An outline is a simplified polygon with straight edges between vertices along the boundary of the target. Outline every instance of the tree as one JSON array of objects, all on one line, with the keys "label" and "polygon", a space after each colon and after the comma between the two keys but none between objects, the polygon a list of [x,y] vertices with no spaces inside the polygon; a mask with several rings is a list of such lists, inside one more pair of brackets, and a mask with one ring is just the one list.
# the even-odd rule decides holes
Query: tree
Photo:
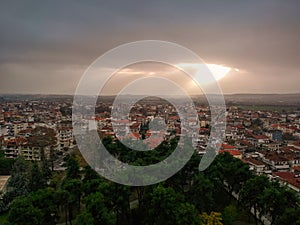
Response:
[{"label": "tree", "polygon": [[[53,167],[51,171],[49,164],[49,163],[45,156],[44,148],[42,148],[41,153],[41,172],[43,177],[46,182],[52,177],[52,175]],[[52,150],[52,147],[51,148]]]},{"label": "tree", "polygon": [[28,161],[27,161],[22,157],[17,157],[13,165],[12,174],[12,176],[16,174],[20,174],[23,175],[28,173],[30,169],[30,165]]},{"label": "tree", "polygon": [[28,161],[27,161],[22,157],[18,157],[13,164],[12,175],[8,182],[9,191],[5,194],[5,199],[9,202],[13,200],[16,197],[27,194],[30,192],[29,183],[30,165]]},{"label": "tree", "polygon": [[74,212],[79,212],[80,210],[80,206],[82,191],[82,184],[81,180],[77,179],[66,179],[63,181],[62,188],[62,189],[67,191],[69,193],[68,204],[68,211],[69,221],[71,225],[71,220],[72,222]]},{"label": "tree", "polygon": [[228,153],[218,154],[211,166],[205,172],[206,176],[211,178],[215,182],[216,186],[220,186],[223,187],[225,183],[226,184],[230,193],[233,193],[234,191],[238,193],[240,190],[244,182],[251,178],[251,173],[248,165],[244,163],[240,160],[233,157]]},{"label": "tree", "polygon": [[150,193],[143,205],[147,211],[145,218],[144,224],[169,225],[177,224],[178,225],[183,225],[188,224],[195,225],[200,223],[197,211],[193,205],[185,202],[184,197],[181,193],[177,193],[170,187],[166,188],[161,185],[159,185],[153,189],[152,193]]},{"label": "tree", "polygon": [[0,175],[8,175],[10,174],[13,167],[14,160],[12,159],[4,158],[0,158]]},{"label": "tree", "polygon": [[83,225],[81,224],[88,225],[94,225],[94,220],[92,214],[88,212],[85,210],[84,210],[79,214],[78,214],[76,218],[75,225]]},{"label": "tree", "polygon": [[32,137],[31,135],[28,139],[28,143],[32,144],[32,145],[41,147],[43,149],[47,146],[53,146],[55,145],[57,141],[56,134],[54,130],[54,129],[49,128],[45,127],[39,127],[41,126],[34,128],[31,133]]},{"label": "tree", "polygon": [[248,180],[251,176],[251,172],[250,172],[248,164],[243,163],[241,160],[231,157],[231,162],[226,165],[227,169],[224,168],[225,166],[223,167],[225,170],[225,181],[227,182],[229,189],[230,193],[234,192],[233,191],[237,193],[239,192],[244,182]]},{"label": "tree", "polygon": [[47,225],[53,225],[57,224],[55,222],[57,213],[57,209],[55,199],[55,193],[54,189],[50,188],[46,188],[44,189],[40,189],[37,191],[31,194],[28,198],[29,201],[31,201],[33,206],[38,209],[41,210],[40,220],[40,224]]},{"label": "tree", "polygon": [[84,177],[83,181],[84,183],[92,180],[97,179],[100,177],[97,172],[90,167],[91,166],[86,166],[84,169]]},{"label": "tree", "polygon": [[34,162],[34,164],[32,166],[29,181],[29,187],[31,192],[37,191],[39,189],[45,188],[47,184],[46,185],[46,181],[43,175],[38,166],[37,162]]},{"label": "tree", "polygon": [[17,197],[11,204],[10,209],[7,220],[10,224],[17,225],[38,225],[42,224],[40,223],[42,215],[42,211],[41,210],[34,207],[31,201],[28,201],[28,198],[24,197]]},{"label": "tree", "polygon": [[300,225],[300,207],[295,207],[297,208],[286,208],[286,210],[284,212],[280,217],[276,223],[276,224],[280,225],[281,224],[296,225]]},{"label": "tree", "polygon": [[[199,154],[198,153],[194,153],[191,158],[181,170],[179,171],[173,176],[167,180],[167,183],[177,191],[184,193],[185,191],[190,189],[195,178],[199,173],[199,164],[201,159]],[[171,148],[173,152],[173,147],[171,147]]]},{"label": "tree", "polygon": [[235,220],[237,219],[238,215],[238,209],[235,207],[236,206],[231,204],[224,208],[223,212],[222,213],[222,217],[224,225],[232,225]]},{"label": "tree", "polygon": [[270,182],[267,177],[263,176],[254,176],[254,177],[245,182],[239,196],[239,200],[243,206],[245,206],[249,211],[250,213],[252,208],[254,209],[254,213],[256,224],[258,224],[257,215],[258,217],[258,210],[262,209],[263,206],[260,203],[259,198],[261,197],[261,193],[267,188],[270,187]]},{"label": "tree", "polygon": [[70,157],[67,162],[67,178],[71,179],[75,179],[80,178],[79,169],[79,165],[76,159],[72,157]]},{"label": "tree", "polygon": [[215,212],[211,212],[209,216],[208,214],[204,212],[200,215],[200,219],[202,223],[202,224],[207,225],[223,225],[222,220],[221,213]]},{"label": "tree", "polygon": [[116,223],[116,215],[110,211],[108,209],[105,204],[105,199],[103,195],[99,192],[97,192],[89,195],[84,198],[84,202],[86,206],[86,211],[91,214],[94,220],[94,225],[112,225]]},{"label": "tree", "polygon": [[202,174],[201,173],[196,176],[195,177],[194,182],[189,192],[188,193],[188,198],[191,203],[193,203],[200,212],[210,211],[212,210],[213,200],[213,196],[214,188],[213,183]]},{"label": "tree", "polygon": [[68,214],[69,204],[70,193],[68,191],[64,190],[59,190],[57,191],[56,191],[54,196],[56,205],[57,205],[58,210],[60,208],[63,213],[64,213],[65,223],[67,225],[68,218]]},{"label": "tree", "polygon": [[94,179],[87,181],[83,181],[82,188],[84,196],[86,196],[92,193],[94,193],[98,191],[99,191],[99,187],[105,182],[100,178],[96,179]]},{"label": "tree", "polygon": [[56,156],[54,151],[54,147],[52,145],[50,148],[50,159],[49,160],[51,164],[51,172],[55,171],[54,170],[54,163]]},{"label": "tree", "polygon": [[[298,219],[299,219],[299,216],[295,218],[293,214],[297,212],[299,212],[299,199],[293,191],[289,190],[284,186],[280,186],[278,182],[272,182],[270,186],[263,191],[259,199],[263,207],[262,208],[262,213],[270,215],[271,219],[271,224],[280,224],[279,221],[284,221],[282,220],[288,216],[286,215],[290,215],[289,221],[294,221],[288,224],[296,224]],[[290,210],[292,209],[297,209],[295,210]],[[284,223],[287,224],[285,221]]]},{"label": "tree", "polygon": [[131,193],[129,187],[125,186],[115,183],[111,182],[108,186],[108,192],[109,192],[106,196],[106,198],[109,204],[108,205],[109,209],[110,209],[116,214],[116,218],[117,220],[116,224],[125,224],[127,223],[125,222],[129,220],[130,202],[130,197]]},{"label": "tree", "polygon": [[261,213],[270,215],[271,220],[271,224],[276,224],[278,218],[283,215],[284,212],[286,208],[287,200],[285,196],[283,194],[280,187],[273,184],[270,187],[265,189],[262,193],[259,200],[263,207]]}]

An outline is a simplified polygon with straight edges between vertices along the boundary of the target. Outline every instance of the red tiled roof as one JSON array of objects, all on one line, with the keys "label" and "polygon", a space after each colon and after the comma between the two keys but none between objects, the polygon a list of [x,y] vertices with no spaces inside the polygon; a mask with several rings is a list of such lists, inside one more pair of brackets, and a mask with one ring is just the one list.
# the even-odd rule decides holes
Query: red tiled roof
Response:
[{"label": "red tiled roof", "polygon": [[252,158],[246,158],[243,160],[247,163],[253,164],[258,166],[261,165],[265,165],[263,162]]},{"label": "red tiled roof", "polygon": [[144,140],[144,143],[149,144],[147,145],[151,148],[154,148],[158,146],[162,141],[162,139],[157,137],[150,137],[152,138],[148,138]]},{"label": "red tiled roof", "polygon": [[254,135],[252,136],[256,139],[269,139],[267,136],[263,135]]},{"label": "red tiled roof", "polygon": [[300,166],[296,166],[292,168],[296,171],[299,171],[300,173]]},{"label": "red tiled roof", "polygon": [[284,180],[293,179],[295,176],[295,174],[291,172],[273,172],[272,174],[281,178]]},{"label": "red tiled roof", "polygon": [[273,175],[277,176],[284,181],[287,182],[295,187],[299,188],[300,190],[300,177],[295,177],[295,174],[291,172],[273,172]]},{"label": "red tiled roof", "polygon": [[241,140],[240,143],[244,145],[251,146],[253,146],[249,141],[245,140]]},{"label": "red tiled roof", "polygon": [[7,146],[9,144],[13,144],[17,146],[21,145],[27,142],[27,139],[22,137],[18,138],[17,138],[6,140],[4,142],[4,146]]},{"label": "red tiled roof", "polygon": [[122,120],[113,120],[114,123],[118,123],[123,124],[130,123],[130,120],[124,119],[120,119]]},{"label": "red tiled roof", "polygon": [[242,155],[242,153],[237,150],[220,150],[219,153],[223,153],[227,152],[233,156]]},{"label": "red tiled roof", "polygon": [[272,124],[271,127],[273,128],[277,128],[281,126],[282,125],[276,124]]},{"label": "red tiled roof", "polygon": [[136,132],[132,132],[131,135],[131,137],[135,138],[140,139],[140,134]]},{"label": "red tiled roof", "polygon": [[[288,153],[280,154],[276,152],[265,152],[264,157],[272,161],[277,162],[287,162],[294,159],[297,156],[293,153],[289,154]],[[264,152],[262,151],[261,151],[262,153]]]},{"label": "red tiled roof", "polygon": [[123,136],[119,136],[120,139],[128,138],[133,139],[140,139],[140,134],[135,132],[131,132],[131,133],[126,134],[128,135]]},{"label": "red tiled roof", "polygon": [[227,144],[225,144],[223,143],[221,147],[223,150],[235,149],[235,147],[231,145]]}]

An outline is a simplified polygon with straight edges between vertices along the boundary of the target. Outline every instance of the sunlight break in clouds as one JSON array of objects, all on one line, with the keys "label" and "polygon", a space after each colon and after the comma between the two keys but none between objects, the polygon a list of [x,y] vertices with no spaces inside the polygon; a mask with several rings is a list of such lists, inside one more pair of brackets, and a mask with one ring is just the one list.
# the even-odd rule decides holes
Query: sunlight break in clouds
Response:
[{"label": "sunlight break in clouds", "polygon": [[[226,76],[232,68],[221,65],[213,64],[206,64],[206,65],[216,80],[219,80]],[[192,71],[197,70],[201,70],[201,69],[203,65],[201,64],[183,63],[179,63],[178,66],[184,68],[191,69]],[[234,70],[237,71],[237,69]]]}]

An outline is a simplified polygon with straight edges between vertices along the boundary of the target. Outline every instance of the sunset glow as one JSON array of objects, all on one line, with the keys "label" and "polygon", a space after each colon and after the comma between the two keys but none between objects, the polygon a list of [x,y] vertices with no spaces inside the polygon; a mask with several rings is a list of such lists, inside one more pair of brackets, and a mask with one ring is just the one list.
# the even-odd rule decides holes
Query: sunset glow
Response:
[{"label": "sunset glow", "polygon": [[[224,65],[210,64],[206,64],[207,67],[210,71],[216,80],[219,80],[226,76],[230,71],[231,69],[230,67],[222,66]],[[177,65],[180,67],[189,70],[192,72],[197,72],[195,71],[199,70],[203,69],[203,64],[199,64],[185,63],[181,63]]]}]

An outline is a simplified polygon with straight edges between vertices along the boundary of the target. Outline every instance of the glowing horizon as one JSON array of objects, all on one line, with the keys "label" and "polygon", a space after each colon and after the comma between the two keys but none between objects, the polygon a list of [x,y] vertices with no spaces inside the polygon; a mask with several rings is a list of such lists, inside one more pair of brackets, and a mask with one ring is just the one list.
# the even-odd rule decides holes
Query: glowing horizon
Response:
[{"label": "glowing horizon", "polygon": [[[225,65],[211,64],[205,64],[212,74],[217,81],[225,77],[232,69],[231,67],[223,66]],[[195,70],[200,70],[203,68],[203,64],[199,64],[185,63],[179,63],[178,66],[184,68],[190,69],[194,71]],[[235,71],[237,71],[236,68]]]}]

